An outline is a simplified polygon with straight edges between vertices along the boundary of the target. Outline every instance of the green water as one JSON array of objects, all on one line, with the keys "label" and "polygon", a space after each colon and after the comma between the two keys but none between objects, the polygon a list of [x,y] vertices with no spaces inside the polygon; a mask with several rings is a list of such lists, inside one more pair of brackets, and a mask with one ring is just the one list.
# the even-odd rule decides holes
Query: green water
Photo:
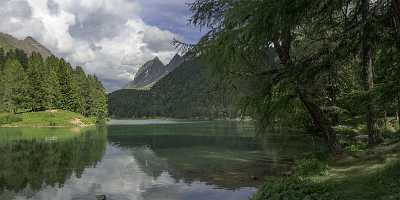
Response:
[{"label": "green water", "polygon": [[269,133],[267,137],[261,138],[255,136],[254,129],[250,123],[220,121],[216,122],[156,120],[112,120],[108,126],[88,129],[4,128],[0,130],[0,200],[85,200],[96,199],[96,194],[105,194],[108,200],[201,200],[247,200],[266,177],[282,174],[290,167],[295,158],[305,153],[318,150],[319,144],[310,136],[294,132]]}]

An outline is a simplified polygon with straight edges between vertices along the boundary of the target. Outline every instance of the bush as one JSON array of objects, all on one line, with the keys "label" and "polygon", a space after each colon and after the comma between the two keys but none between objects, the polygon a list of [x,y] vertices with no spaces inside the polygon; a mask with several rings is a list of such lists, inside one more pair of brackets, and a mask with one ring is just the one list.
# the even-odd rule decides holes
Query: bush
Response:
[{"label": "bush", "polygon": [[6,115],[1,115],[0,118],[0,125],[10,124],[15,122],[19,122],[22,121],[22,118],[21,118],[14,114],[4,114]]},{"label": "bush", "polygon": [[354,143],[356,144],[352,144],[345,146],[344,150],[347,152],[352,153],[364,151],[368,148],[368,145],[365,143]]},{"label": "bush", "polygon": [[328,168],[326,162],[321,161],[315,158],[306,158],[296,162],[296,174],[300,176],[320,175],[324,175],[326,172]]},{"label": "bush", "polygon": [[[385,167],[377,170],[372,173],[363,173],[352,176],[347,176],[343,178],[327,180],[321,180],[309,177],[295,176],[292,177],[272,179],[259,189],[257,193],[253,196],[252,200],[340,200],[400,200],[400,161],[392,161],[394,162],[387,163]],[[316,161],[303,161],[304,165],[304,169],[308,169]]]},{"label": "bush", "polygon": [[267,183],[253,196],[252,200],[333,200],[338,199],[336,195],[328,191],[333,191],[329,186],[321,184],[316,184],[306,179],[303,179],[299,177],[290,177],[288,178],[283,178],[274,180]]}]

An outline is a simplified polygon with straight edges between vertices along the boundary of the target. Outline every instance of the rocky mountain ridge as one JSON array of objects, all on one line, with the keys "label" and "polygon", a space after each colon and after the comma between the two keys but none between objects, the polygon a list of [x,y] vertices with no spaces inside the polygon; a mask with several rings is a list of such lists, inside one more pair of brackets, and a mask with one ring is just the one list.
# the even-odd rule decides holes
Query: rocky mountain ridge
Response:
[{"label": "rocky mountain ridge", "polygon": [[34,52],[40,53],[44,58],[48,57],[52,54],[50,50],[49,50],[33,38],[31,37],[26,37],[25,39],[21,40],[18,39],[8,34],[4,33],[0,33],[0,48],[2,48],[6,50],[19,49],[23,50],[23,51],[29,55],[33,53]]},{"label": "rocky mountain ridge", "polygon": [[134,80],[127,85],[124,89],[132,89],[147,90],[149,89],[156,83],[183,63],[184,62],[184,58],[177,54],[171,60],[169,64],[165,65],[161,62],[159,58],[157,57],[147,62],[141,67],[140,68],[136,74]]}]

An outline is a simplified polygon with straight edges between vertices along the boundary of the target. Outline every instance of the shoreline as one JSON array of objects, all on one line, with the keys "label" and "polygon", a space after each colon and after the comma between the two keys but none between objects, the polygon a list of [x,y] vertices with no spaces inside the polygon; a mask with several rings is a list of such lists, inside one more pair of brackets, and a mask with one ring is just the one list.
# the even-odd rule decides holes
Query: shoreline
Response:
[{"label": "shoreline", "polygon": [[72,126],[47,126],[43,125],[42,127],[42,125],[34,126],[25,126],[21,125],[23,126],[13,125],[0,125],[0,128],[80,128],[93,127],[98,125],[96,124],[89,124],[91,125],[86,125],[74,126],[70,125]]}]

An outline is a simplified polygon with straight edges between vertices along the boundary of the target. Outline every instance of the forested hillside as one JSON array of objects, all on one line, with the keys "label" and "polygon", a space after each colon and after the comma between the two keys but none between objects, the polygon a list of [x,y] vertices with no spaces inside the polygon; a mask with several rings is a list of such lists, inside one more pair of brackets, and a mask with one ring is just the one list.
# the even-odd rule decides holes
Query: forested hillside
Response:
[{"label": "forested hillside", "polygon": [[52,109],[61,109],[83,114],[85,116],[95,116],[100,118],[104,118],[107,112],[106,97],[105,91],[100,81],[93,75],[86,75],[81,67],[72,68],[70,64],[65,61],[54,56],[44,58],[38,53],[33,53],[29,56],[23,51],[18,49],[6,51],[0,47],[0,112],[18,113],[16,112],[42,111]]},{"label": "forested hillside", "polygon": [[114,92],[109,95],[109,113],[112,117],[119,118],[132,118],[155,117],[190,118],[221,118],[236,117],[236,111],[234,110],[233,101],[231,90],[227,90],[225,86],[214,80],[213,80],[206,64],[198,60],[191,60],[185,62],[154,85],[150,91],[125,89]]}]

